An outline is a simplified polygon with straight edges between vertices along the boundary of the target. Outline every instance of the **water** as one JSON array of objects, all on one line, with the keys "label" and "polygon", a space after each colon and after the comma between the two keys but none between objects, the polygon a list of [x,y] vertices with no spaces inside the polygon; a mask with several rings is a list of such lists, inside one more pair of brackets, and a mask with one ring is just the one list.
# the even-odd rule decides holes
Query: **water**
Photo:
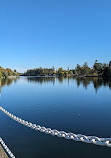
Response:
[{"label": "water", "polygon": [[[72,132],[77,134],[94,135],[101,137],[111,137],[111,128],[110,124],[111,116],[111,80],[108,80],[100,78],[70,78],[38,77],[21,77],[18,79],[12,79],[2,80],[1,94],[0,101],[0,105],[7,110],[17,116],[34,123],[39,124],[42,126],[49,127],[53,129],[63,130],[67,132]],[[111,148],[93,145],[94,144],[88,144],[51,136],[30,129],[19,124],[8,117],[0,111],[0,135],[6,143],[17,158],[57,158],[84,158],[111,158]]]}]

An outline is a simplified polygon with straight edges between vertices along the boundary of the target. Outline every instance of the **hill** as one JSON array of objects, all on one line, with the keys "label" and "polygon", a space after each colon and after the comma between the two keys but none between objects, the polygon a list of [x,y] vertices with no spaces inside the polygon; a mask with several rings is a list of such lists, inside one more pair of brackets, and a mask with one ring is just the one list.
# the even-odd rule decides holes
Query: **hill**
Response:
[{"label": "hill", "polygon": [[4,69],[5,68],[0,67],[0,78],[5,78],[9,76],[18,76],[19,74],[15,71],[17,70],[12,71],[12,70],[8,68]]}]

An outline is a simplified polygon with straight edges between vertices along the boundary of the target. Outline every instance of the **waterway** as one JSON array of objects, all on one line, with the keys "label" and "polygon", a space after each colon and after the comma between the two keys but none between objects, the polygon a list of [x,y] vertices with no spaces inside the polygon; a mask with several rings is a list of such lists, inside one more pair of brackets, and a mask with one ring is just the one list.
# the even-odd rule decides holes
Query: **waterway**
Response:
[{"label": "waterway", "polygon": [[[17,79],[5,79],[0,83],[2,83],[0,99],[0,105],[8,111],[19,117],[34,123],[50,128],[59,130],[63,130],[67,132],[72,132],[78,134],[93,135],[101,137],[111,137],[111,128],[110,124],[111,118],[111,80],[107,79],[97,78],[67,78],[59,77],[61,78],[51,77],[21,77]],[[111,158],[111,148],[93,145],[74,141],[56,137],[35,131],[28,128],[19,124],[8,117],[0,111],[0,136],[5,142],[17,158],[69,158],[90,158]]]}]

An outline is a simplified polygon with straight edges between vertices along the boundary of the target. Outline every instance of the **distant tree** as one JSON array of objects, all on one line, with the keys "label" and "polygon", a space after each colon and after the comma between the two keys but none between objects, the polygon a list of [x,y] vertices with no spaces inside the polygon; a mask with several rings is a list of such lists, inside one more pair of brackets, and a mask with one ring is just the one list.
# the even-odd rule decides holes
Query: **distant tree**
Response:
[{"label": "distant tree", "polygon": [[53,67],[52,65],[52,70],[55,71],[54,65]]},{"label": "distant tree", "polygon": [[0,76],[6,78],[9,76],[19,75],[18,74],[17,72],[16,74],[10,69],[9,68],[5,69],[1,67],[0,68]]},{"label": "distant tree", "polygon": [[111,61],[110,61],[108,66],[105,67],[103,71],[103,77],[111,77]]},{"label": "distant tree", "polygon": [[[64,70],[61,66],[59,69],[55,69],[54,66],[51,68],[41,68],[41,67],[34,69],[27,70],[27,72],[21,75],[32,76],[48,76],[46,75],[51,76],[55,75],[62,76],[72,76],[74,73],[74,75],[83,76],[99,76],[97,75],[102,76],[102,75],[105,76],[111,76],[111,62],[110,60],[109,65],[105,63],[101,64],[103,63],[99,63],[96,59],[93,66],[93,68],[89,67],[86,61],[83,65],[84,66],[80,66],[78,63],[75,69],[70,70],[68,66],[67,70]],[[2,75],[5,76],[6,76],[6,73],[3,69],[2,71]],[[11,75],[11,71],[9,69],[8,71],[8,75]]]},{"label": "distant tree", "polygon": [[0,79],[2,76],[2,74],[0,70]]},{"label": "distant tree", "polygon": [[58,74],[61,75],[63,74],[63,68],[62,67],[58,69]]},{"label": "distant tree", "polygon": [[111,60],[109,63],[109,68],[111,68]]},{"label": "distant tree", "polygon": [[85,76],[91,75],[91,68],[89,68],[87,62],[85,62],[82,68],[82,71],[83,75],[87,75]]},{"label": "distant tree", "polygon": [[69,65],[67,68],[67,71],[69,71]]},{"label": "distant tree", "polygon": [[17,72],[15,68],[14,71],[15,74]]},{"label": "distant tree", "polygon": [[93,66],[93,68],[98,74],[102,73],[102,63],[98,63],[98,61],[96,60]]},{"label": "distant tree", "polygon": [[75,69],[77,75],[80,75],[81,73],[81,67],[78,63],[77,66]]},{"label": "distant tree", "polygon": [[73,75],[73,71],[71,69],[69,72],[70,75]]}]

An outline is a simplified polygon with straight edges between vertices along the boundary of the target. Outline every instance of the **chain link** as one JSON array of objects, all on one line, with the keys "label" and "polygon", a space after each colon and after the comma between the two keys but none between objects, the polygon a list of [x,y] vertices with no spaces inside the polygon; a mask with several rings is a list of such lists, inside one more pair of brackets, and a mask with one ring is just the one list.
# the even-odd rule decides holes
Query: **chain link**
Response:
[{"label": "chain link", "polygon": [[1,137],[0,139],[0,143],[4,149],[8,154],[10,157],[11,158],[15,158],[15,157],[8,147],[7,146],[2,139]]},{"label": "chain link", "polygon": [[92,144],[104,146],[111,147],[111,138],[101,138],[94,136],[86,136],[81,134],[67,133],[63,131],[53,130],[50,128],[48,128],[38,125],[32,123],[24,120],[10,113],[0,106],[0,110],[8,116],[19,123],[30,128],[44,133],[49,134],[53,136],[57,136],[62,138],[62,137],[67,139],[76,140],[74,141],[79,141],[87,143],[92,143]]}]

